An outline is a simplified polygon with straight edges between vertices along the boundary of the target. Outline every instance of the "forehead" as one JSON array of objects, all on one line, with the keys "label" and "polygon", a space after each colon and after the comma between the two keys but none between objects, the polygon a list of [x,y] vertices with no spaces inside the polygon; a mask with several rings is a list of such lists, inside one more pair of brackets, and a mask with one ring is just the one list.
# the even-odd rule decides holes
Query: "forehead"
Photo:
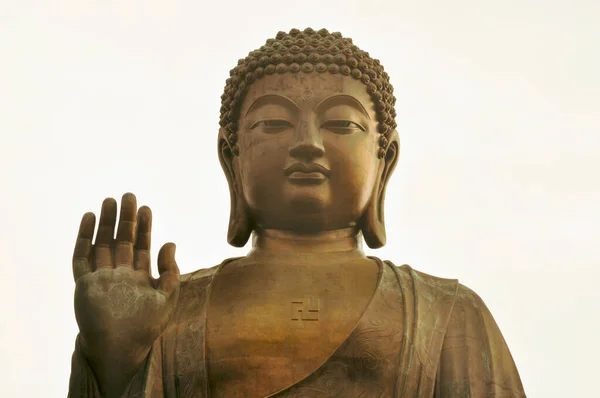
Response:
[{"label": "forehead", "polygon": [[255,100],[265,95],[276,94],[290,98],[298,105],[303,104],[310,105],[318,103],[322,100],[333,95],[350,95],[360,102],[367,111],[374,112],[375,107],[363,83],[349,76],[327,73],[301,73],[292,73],[268,75],[256,81],[249,86],[242,105],[240,114],[244,115],[246,111]]}]

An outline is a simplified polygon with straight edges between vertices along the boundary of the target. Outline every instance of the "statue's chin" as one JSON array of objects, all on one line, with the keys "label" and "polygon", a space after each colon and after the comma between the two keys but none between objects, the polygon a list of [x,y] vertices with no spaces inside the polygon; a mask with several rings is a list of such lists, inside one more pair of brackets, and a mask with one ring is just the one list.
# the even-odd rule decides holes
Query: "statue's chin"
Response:
[{"label": "statue's chin", "polygon": [[290,185],[285,187],[283,194],[284,201],[288,203],[287,206],[291,214],[300,214],[304,216],[308,216],[313,215],[319,217],[320,214],[327,210],[330,200],[330,188],[326,182],[325,184],[313,185]]},{"label": "statue's chin", "polygon": [[328,215],[327,206],[323,200],[314,196],[297,196],[288,200],[283,208],[278,208],[279,212],[263,211],[255,214],[254,216],[260,226],[265,229],[285,230],[301,234],[313,234],[321,232],[327,228],[327,220],[331,219]]},{"label": "statue's chin", "polygon": [[318,216],[324,211],[326,206],[325,202],[322,198],[315,196],[310,196],[301,196],[292,198],[290,202],[290,206],[295,212],[303,215],[304,216]]}]

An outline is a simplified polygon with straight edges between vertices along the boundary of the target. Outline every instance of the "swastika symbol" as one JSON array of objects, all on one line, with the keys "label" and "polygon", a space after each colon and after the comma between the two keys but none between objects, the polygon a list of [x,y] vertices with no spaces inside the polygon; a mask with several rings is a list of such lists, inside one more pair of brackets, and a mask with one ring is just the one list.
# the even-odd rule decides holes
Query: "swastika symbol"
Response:
[{"label": "swastika symbol", "polygon": [[307,298],[293,299],[291,303],[291,320],[301,321],[299,320],[308,321],[319,321],[319,309],[320,301],[318,297],[309,297]]}]

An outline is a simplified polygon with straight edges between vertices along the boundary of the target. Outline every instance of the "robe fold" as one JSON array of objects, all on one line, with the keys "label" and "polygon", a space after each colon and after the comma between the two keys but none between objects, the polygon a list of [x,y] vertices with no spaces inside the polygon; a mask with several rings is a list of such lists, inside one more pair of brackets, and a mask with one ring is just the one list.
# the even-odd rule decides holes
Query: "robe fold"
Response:
[{"label": "robe fold", "polygon": [[[390,397],[441,398],[490,397],[499,398],[526,397],[513,359],[497,325],[484,303],[473,291],[453,280],[439,278],[419,272],[406,265],[399,266],[373,258],[380,266],[381,275],[372,299],[350,334],[330,355],[307,376],[278,391],[274,391],[267,397],[288,398],[345,397],[350,398],[377,398]],[[168,327],[154,344],[145,362],[122,396],[128,398],[210,398],[209,380],[210,372],[207,364],[205,330],[208,297],[212,279],[225,264],[236,259],[229,259],[219,266],[181,276],[181,290],[177,309]],[[82,354],[77,340],[73,357],[69,398],[101,398],[94,374]]]}]

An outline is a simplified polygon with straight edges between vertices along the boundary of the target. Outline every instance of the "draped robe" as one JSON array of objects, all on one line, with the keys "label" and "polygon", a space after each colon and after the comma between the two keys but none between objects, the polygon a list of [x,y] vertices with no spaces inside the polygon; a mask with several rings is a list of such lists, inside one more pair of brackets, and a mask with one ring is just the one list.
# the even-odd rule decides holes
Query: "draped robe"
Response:
[{"label": "draped robe", "polygon": [[[419,272],[406,265],[399,266],[373,258],[380,266],[380,275],[371,301],[347,338],[309,375],[278,391],[274,391],[267,397],[286,398],[339,397],[354,398],[413,397],[417,398],[526,397],[513,359],[497,325],[485,304],[473,291],[453,280],[439,278]],[[205,335],[207,305],[211,282],[221,267],[234,258],[218,266],[181,276],[181,289],[177,309],[168,327],[154,344],[142,368],[130,382],[122,397],[133,398],[210,398],[209,368]],[[94,374],[76,342],[69,391],[69,398],[101,398]]]}]

